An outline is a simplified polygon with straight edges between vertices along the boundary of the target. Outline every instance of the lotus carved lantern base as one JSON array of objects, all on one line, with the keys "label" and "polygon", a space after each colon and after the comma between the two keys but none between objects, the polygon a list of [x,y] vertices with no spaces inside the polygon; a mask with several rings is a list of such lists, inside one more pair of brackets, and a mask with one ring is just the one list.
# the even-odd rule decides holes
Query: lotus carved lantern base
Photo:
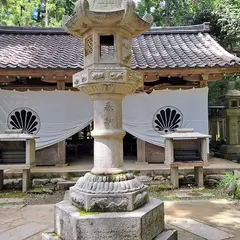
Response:
[{"label": "lotus carved lantern base", "polygon": [[70,188],[70,194],[71,200],[73,205],[85,211],[102,212],[117,212],[132,211],[140,207],[145,204],[148,200],[147,187],[142,183],[134,177],[132,173],[125,173],[109,175],[95,175],[91,173],[87,173],[85,176],[80,178],[76,184],[76,185]]}]

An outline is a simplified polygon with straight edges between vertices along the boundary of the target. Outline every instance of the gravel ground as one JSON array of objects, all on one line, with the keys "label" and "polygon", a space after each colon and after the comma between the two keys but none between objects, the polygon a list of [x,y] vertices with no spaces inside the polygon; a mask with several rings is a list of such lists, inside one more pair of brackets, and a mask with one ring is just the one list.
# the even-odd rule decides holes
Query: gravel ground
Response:
[{"label": "gravel ground", "polygon": [[28,194],[24,199],[24,204],[28,205],[45,204],[55,204],[63,200],[65,192],[66,191],[57,191],[53,193],[55,194]]}]

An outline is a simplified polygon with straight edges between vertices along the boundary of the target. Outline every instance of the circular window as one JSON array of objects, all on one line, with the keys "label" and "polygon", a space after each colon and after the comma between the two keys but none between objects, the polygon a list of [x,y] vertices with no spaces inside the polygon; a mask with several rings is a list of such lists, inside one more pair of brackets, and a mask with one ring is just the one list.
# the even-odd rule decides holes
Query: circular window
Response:
[{"label": "circular window", "polygon": [[154,114],[153,121],[153,126],[154,130],[160,134],[167,134],[175,131],[176,128],[180,128],[182,126],[183,122],[183,115],[180,110],[172,106],[166,106],[161,108]]},{"label": "circular window", "polygon": [[7,122],[9,130],[10,129],[22,129],[23,131],[23,133],[32,134],[36,134],[39,132],[40,128],[40,119],[36,112],[29,108],[21,107],[23,108],[18,108],[14,110],[9,114]]}]

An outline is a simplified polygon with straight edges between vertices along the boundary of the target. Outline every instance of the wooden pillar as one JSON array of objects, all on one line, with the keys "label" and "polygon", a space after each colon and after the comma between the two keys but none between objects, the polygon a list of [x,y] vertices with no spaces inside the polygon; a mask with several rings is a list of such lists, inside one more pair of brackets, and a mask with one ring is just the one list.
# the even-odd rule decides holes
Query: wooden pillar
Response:
[{"label": "wooden pillar", "polygon": [[4,170],[0,170],[0,192],[3,188],[4,178]]},{"label": "wooden pillar", "polygon": [[194,167],[195,180],[197,185],[199,186],[197,187],[203,187],[204,185],[203,169],[203,167],[201,166],[197,166],[199,167]]},{"label": "wooden pillar", "polygon": [[165,160],[164,164],[169,165],[174,162],[173,144],[173,140],[171,139],[165,139]]},{"label": "wooden pillar", "polygon": [[203,139],[201,139],[201,157],[203,162],[206,163],[208,162],[208,158],[207,147],[207,139],[205,138]]},{"label": "wooden pillar", "polygon": [[22,184],[22,192],[26,192],[30,189],[31,185],[30,173],[30,169],[23,169]]},{"label": "wooden pillar", "polygon": [[213,141],[211,142],[216,142],[217,138],[216,139],[217,133],[217,119],[215,118],[213,118],[211,122],[212,130],[211,134],[212,136],[211,140]]},{"label": "wooden pillar", "polygon": [[[57,150],[58,158],[56,162],[57,167],[58,166],[65,165],[66,163],[66,142],[65,140],[60,142],[57,145]],[[65,90],[65,80],[58,80],[57,83],[57,90]]]},{"label": "wooden pillar", "polygon": [[65,140],[60,142],[57,145],[57,150],[58,158],[56,162],[56,166],[58,166],[65,165],[66,163],[66,142]]},{"label": "wooden pillar", "polygon": [[137,139],[137,162],[135,163],[142,164],[147,164],[146,159],[146,142],[140,139]]},{"label": "wooden pillar", "polygon": [[57,90],[65,90],[65,81],[63,80],[58,80],[57,83]]}]

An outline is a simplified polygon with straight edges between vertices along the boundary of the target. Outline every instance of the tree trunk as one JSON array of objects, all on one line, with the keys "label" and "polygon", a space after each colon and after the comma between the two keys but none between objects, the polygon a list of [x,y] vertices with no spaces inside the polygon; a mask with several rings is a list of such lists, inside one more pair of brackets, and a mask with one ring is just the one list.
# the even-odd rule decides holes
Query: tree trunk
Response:
[{"label": "tree trunk", "polygon": [[170,8],[169,10],[170,5],[169,7],[170,3],[170,0],[165,0],[165,25],[168,26],[170,25],[170,18],[169,14]]},{"label": "tree trunk", "polygon": [[45,3],[45,26],[47,27],[49,24],[49,17],[48,4],[48,0],[46,0]]}]

